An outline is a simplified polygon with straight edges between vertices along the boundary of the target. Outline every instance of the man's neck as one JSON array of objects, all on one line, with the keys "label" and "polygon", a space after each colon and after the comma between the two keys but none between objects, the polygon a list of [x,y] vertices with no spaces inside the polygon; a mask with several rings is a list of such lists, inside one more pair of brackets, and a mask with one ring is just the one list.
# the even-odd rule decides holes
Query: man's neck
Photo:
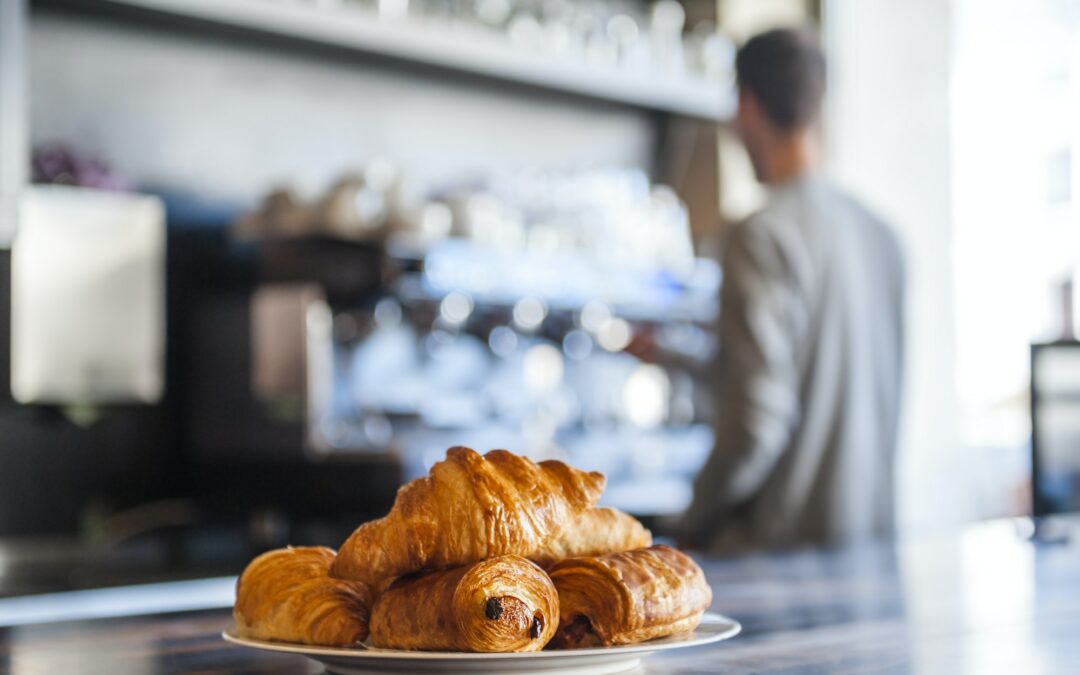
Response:
[{"label": "man's neck", "polygon": [[768,171],[766,183],[771,186],[782,185],[798,178],[812,171],[817,162],[817,151],[816,144],[809,130],[804,130],[776,138],[774,143],[768,154]]}]

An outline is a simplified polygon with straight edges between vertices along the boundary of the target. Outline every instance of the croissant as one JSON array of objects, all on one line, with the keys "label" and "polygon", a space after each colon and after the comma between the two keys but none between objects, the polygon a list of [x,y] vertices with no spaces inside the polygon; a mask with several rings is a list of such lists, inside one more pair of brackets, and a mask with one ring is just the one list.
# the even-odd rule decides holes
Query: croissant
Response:
[{"label": "croissant", "polygon": [[411,482],[400,488],[391,511],[383,518],[363,524],[345,541],[329,572],[333,577],[361,581],[378,588],[384,580],[419,570],[457,567],[504,554],[527,556],[598,500],[606,481],[602,474],[580,471],[558,461],[533,462],[504,450],[493,450],[482,456],[469,448],[457,447],[448,450],[445,460],[436,463],[428,476]]},{"label": "croissant", "polygon": [[502,556],[471,565],[433,572],[409,575],[396,580],[376,601],[372,615],[371,644],[376,647],[415,650],[441,650],[483,652],[524,652],[541,650],[554,635],[558,622],[558,594],[547,575],[534,564],[519,556]]},{"label": "croissant", "polygon": [[233,613],[241,635],[255,639],[284,641],[327,646],[347,646],[366,639],[368,633],[368,620],[373,599],[370,589],[363,583],[333,579],[328,576],[328,568],[334,557],[334,550],[323,547],[290,547],[264,553],[253,560],[238,579]]},{"label": "croissant", "polygon": [[647,547],[652,544],[652,533],[632,516],[610,507],[595,507],[583,512],[570,524],[538,550],[529,555],[530,559],[545,568],[564,558],[587,556],[595,556]]},{"label": "croissant", "polygon": [[551,644],[557,648],[575,648],[629,644],[690,631],[696,628],[713,596],[702,571],[690,557],[675,549],[663,545],[597,557],[571,558],[555,564],[548,572],[559,593],[560,625]]}]

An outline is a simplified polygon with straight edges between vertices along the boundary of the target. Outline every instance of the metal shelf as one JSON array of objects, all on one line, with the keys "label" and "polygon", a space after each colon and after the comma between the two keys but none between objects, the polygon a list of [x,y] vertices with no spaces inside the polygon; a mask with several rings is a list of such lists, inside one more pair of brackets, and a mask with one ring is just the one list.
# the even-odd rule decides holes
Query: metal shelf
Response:
[{"label": "metal shelf", "polygon": [[659,74],[642,74],[616,69],[598,68],[515,49],[483,30],[453,29],[427,26],[414,20],[384,21],[358,10],[324,8],[263,0],[106,0],[105,4],[266,33],[468,74],[548,89],[639,108],[716,121],[729,118],[733,109],[734,95],[716,83],[699,76],[670,77]]}]

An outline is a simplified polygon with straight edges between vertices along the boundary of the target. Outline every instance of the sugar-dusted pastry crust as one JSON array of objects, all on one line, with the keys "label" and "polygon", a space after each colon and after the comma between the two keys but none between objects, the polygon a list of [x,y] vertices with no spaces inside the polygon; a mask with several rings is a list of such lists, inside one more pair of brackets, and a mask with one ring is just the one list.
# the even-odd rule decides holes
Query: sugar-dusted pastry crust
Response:
[{"label": "sugar-dusted pastry crust", "polygon": [[555,460],[537,463],[503,450],[494,450],[483,456],[468,448],[458,447],[448,450],[446,458],[434,466],[428,476],[403,485],[388,516],[359,526],[343,545],[330,570],[333,577],[362,581],[376,588],[387,579],[425,569],[440,569],[469,564],[501,555],[528,556],[599,500],[605,481],[602,474],[582,471]]},{"label": "sugar-dusted pastry crust", "polygon": [[700,568],[688,555],[667,546],[653,547],[595,557],[571,558],[555,564],[547,571],[559,592],[560,625],[550,645],[556,648],[575,648],[629,644],[690,631],[696,627],[712,598],[711,591]]},{"label": "sugar-dusted pastry crust", "polygon": [[250,563],[238,580],[233,613],[241,635],[252,638],[328,646],[347,646],[366,639],[368,632],[368,621],[373,600],[369,587],[365,583],[333,579],[328,576],[328,568],[334,557],[334,550],[323,547],[291,547],[263,553]]},{"label": "sugar-dusted pastry crust", "polygon": [[518,556],[503,556],[462,567],[406,576],[395,581],[376,601],[372,614],[370,643],[375,647],[415,650],[436,650],[482,652],[524,652],[541,650],[554,635],[558,621],[558,595],[549,577],[534,564]]},{"label": "sugar-dusted pastry crust", "polygon": [[565,558],[585,556],[596,556],[648,547],[652,545],[652,534],[637,519],[616,509],[608,507],[594,507],[583,512],[570,524],[538,550],[529,555],[529,559],[546,568]]}]

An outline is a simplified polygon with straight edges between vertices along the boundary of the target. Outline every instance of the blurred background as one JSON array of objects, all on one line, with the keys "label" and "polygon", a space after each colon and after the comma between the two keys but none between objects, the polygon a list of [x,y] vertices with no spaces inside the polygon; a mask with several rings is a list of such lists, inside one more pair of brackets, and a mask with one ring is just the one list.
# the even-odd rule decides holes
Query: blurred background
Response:
[{"label": "blurred background", "polygon": [[726,229],[758,208],[764,196],[729,125],[735,109],[734,55],[747,36],[775,26],[818,25],[831,70],[822,127],[825,173],[872,205],[896,228],[908,259],[907,344],[898,466],[898,517],[902,534],[944,530],[985,518],[1078,510],[1080,498],[1080,103],[1080,3],[1069,0],[587,0],[0,0],[0,559],[0,596],[235,572],[257,551],[287,543],[338,544],[359,521],[384,514],[399,483],[423,474],[452,445],[511,449],[537,459],[559,458],[609,476],[604,502],[637,515],[662,535],[692,499],[691,481],[712,448],[712,396],[705,367],[718,347],[715,326],[724,274],[715,252]]}]

